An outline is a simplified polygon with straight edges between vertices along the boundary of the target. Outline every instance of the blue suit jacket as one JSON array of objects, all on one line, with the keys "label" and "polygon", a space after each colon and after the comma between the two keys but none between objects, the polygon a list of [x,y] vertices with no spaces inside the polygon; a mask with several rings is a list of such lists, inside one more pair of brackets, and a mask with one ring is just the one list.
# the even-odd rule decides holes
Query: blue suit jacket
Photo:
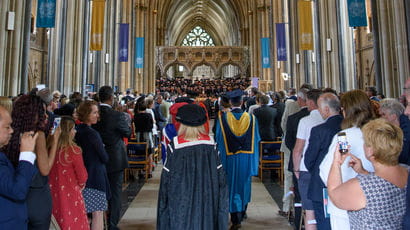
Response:
[{"label": "blue suit jacket", "polygon": [[337,115],[328,118],[325,123],[312,128],[311,133],[309,140],[309,144],[305,154],[304,162],[306,167],[311,175],[311,179],[309,184],[308,193],[308,198],[314,201],[323,201],[323,189],[325,186],[319,175],[319,167],[324,158],[328,152],[330,145],[335,134],[341,130],[340,126],[343,119],[342,115]]},{"label": "blue suit jacket", "polygon": [[27,229],[28,216],[27,212],[26,199],[32,179],[37,171],[35,167],[31,163],[24,161],[20,161],[17,168],[15,169],[4,153],[0,153],[0,224],[0,229]]},{"label": "blue suit jacket", "polygon": [[88,174],[88,178],[86,183],[86,187],[96,189],[100,191],[105,192],[108,200],[110,197],[110,190],[106,167],[106,165],[109,161],[109,157],[106,151],[102,140],[98,132],[91,127],[85,124],[81,124],[77,126],[77,132],[75,138],[76,142],[82,149],[82,154],[85,166]]},{"label": "blue suit jacket", "polygon": [[402,151],[399,156],[399,163],[410,165],[410,122],[409,117],[403,114],[399,117],[400,127],[403,132],[403,144]]}]

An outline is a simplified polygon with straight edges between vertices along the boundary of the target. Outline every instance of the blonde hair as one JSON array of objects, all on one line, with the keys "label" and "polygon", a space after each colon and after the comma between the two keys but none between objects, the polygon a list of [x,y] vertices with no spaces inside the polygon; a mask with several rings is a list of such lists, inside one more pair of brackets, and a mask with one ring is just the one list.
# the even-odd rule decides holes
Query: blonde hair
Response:
[{"label": "blonde hair", "polygon": [[191,141],[198,140],[201,134],[204,135],[208,135],[205,129],[204,125],[194,127],[192,126],[188,126],[181,123],[181,124],[178,131],[178,136],[183,136],[184,138],[185,139]]},{"label": "blonde hair", "polygon": [[[69,149],[74,150],[77,145],[74,141],[72,136],[71,135],[71,130],[75,127],[75,123],[74,119],[68,116],[62,116],[61,119],[60,124],[61,132],[60,137],[59,137],[57,146],[59,159],[62,164],[67,163],[71,163],[68,159],[69,154],[68,156]],[[81,150],[80,152],[72,151],[76,154],[81,154]]]},{"label": "blonde hair", "polygon": [[12,112],[13,103],[12,101],[9,97],[1,96],[0,97],[0,105],[4,107],[11,115]]},{"label": "blonde hair", "polygon": [[387,165],[393,166],[398,164],[398,159],[399,155],[402,150],[403,140],[403,132],[398,126],[394,125],[387,121],[381,118],[373,120],[364,125],[362,129],[364,142],[366,146],[373,148],[373,155],[376,161],[382,164]]}]

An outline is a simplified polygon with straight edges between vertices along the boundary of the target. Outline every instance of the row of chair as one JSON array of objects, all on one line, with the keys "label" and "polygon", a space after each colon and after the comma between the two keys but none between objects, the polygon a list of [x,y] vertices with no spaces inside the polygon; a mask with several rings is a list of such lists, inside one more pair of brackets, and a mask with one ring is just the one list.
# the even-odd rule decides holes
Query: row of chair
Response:
[{"label": "row of chair", "polygon": [[[260,157],[259,162],[259,176],[262,181],[263,179],[263,171],[265,170],[276,171],[278,176],[280,180],[280,184],[283,185],[284,163],[284,159],[283,152],[280,151],[281,141],[261,141],[259,144]],[[147,142],[137,142],[131,139],[128,143],[127,150],[129,166],[125,171],[125,178],[129,178],[128,177],[133,170],[138,172],[145,171],[145,181],[149,180],[148,179],[148,171],[151,166],[149,162],[149,147]],[[153,154],[154,161],[157,162],[161,151],[159,144],[158,147],[154,148]]]}]

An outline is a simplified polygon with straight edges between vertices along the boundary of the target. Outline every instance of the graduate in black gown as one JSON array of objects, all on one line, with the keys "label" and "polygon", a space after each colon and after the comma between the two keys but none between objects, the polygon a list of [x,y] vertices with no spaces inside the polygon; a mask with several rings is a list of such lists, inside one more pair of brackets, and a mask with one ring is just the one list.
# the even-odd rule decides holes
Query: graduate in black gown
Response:
[{"label": "graduate in black gown", "polygon": [[226,182],[226,175],[221,163],[217,149],[214,141],[205,130],[204,125],[207,120],[205,109],[195,104],[189,104],[183,106],[178,110],[176,118],[181,125],[178,131],[178,136],[174,137],[167,150],[167,159],[163,168],[161,178],[158,202],[157,225],[157,229],[164,230],[202,229],[207,230],[217,229],[224,230],[228,228],[228,188]]}]

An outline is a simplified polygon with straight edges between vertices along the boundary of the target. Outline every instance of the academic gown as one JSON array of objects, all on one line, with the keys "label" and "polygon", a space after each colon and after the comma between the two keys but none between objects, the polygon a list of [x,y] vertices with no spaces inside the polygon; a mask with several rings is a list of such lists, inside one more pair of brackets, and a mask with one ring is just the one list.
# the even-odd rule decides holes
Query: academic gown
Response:
[{"label": "academic gown", "polygon": [[228,190],[226,182],[226,175],[219,158],[215,143],[209,136],[203,139],[196,141],[186,141],[177,135],[169,145],[167,149],[167,158],[161,176],[158,202],[157,221],[157,230],[163,230],[204,229],[202,230],[215,229],[224,230],[228,228]]},{"label": "academic gown", "polygon": [[[251,196],[251,176],[258,176],[259,152],[259,148],[260,136],[258,130],[258,123],[254,116],[243,112],[239,108],[230,112],[222,114],[217,121],[215,137],[220,153],[222,163],[227,174],[227,178],[229,189],[229,209],[230,213],[246,211],[245,210],[246,205],[250,202]],[[234,115],[235,121],[228,122],[230,116]]]}]

